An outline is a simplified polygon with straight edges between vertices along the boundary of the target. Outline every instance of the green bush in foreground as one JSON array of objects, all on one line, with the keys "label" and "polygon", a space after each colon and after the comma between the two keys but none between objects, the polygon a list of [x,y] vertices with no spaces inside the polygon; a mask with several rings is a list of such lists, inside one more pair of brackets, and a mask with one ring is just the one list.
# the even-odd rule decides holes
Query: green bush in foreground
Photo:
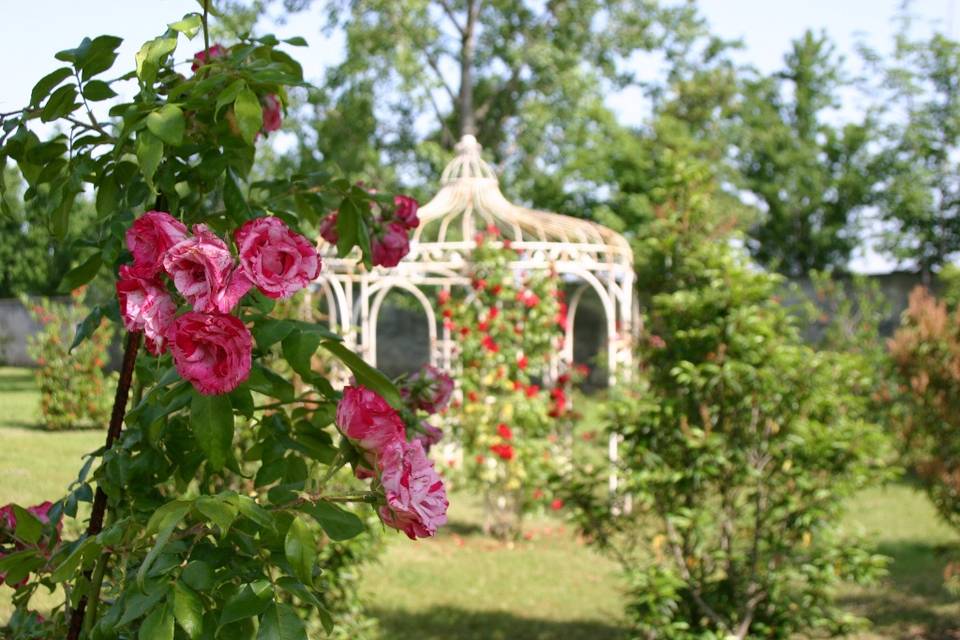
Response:
[{"label": "green bush in foreground", "polygon": [[789,312],[775,297],[778,278],[752,269],[730,244],[728,235],[695,213],[676,214],[663,209],[641,248],[640,290],[653,292],[647,304],[646,336],[639,357],[644,366],[634,393],[613,405],[611,429],[623,435],[619,461],[623,490],[633,497],[633,510],[618,516],[606,507],[607,498],[585,474],[572,482],[570,499],[589,538],[622,562],[630,584],[629,618],[642,638],[787,638],[796,633],[842,634],[863,622],[835,607],[831,592],[842,580],[869,581],[882,573],[884,560],[837,530],[845,498],[882,477],[887,445],[882,430],[866,420],[871,370],[860,356],[814,350],[802,343]]}]

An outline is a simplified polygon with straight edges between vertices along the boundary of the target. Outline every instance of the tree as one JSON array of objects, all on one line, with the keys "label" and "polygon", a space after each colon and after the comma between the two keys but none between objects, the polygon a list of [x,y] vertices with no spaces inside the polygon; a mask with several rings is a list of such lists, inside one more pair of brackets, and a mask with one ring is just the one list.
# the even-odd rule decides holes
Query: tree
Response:
[{"label": "tree", "polygon": [[838,59],[828,38],[808,31],[793,43],[792,50],[786,55],[784,69],[771,75],[751,78],[744,83],[743,103],[739,111],[740,133],[735,160],[740,173],[740,185],[760,201],[763,213],[750,232],[749,247],[753,256],[763,264],[790,276],[802,276],[813,269],[845,269],[853,250],[859,242],[854,223],[856,212],[869,203],[873,183],[868,145],[872,128],[869,114],[862,122],[836,126],[828,123],[827,112],[839,105],[838,89],[844,84]]},{"label": "tree", "polygon": [[905,12],[900,18],[901,24],[890,61],[884,61],[869,53],[871,59],[881,65],[883,83],[877,94],[877,101],[885,107],[883,113],[885,124],[876,169],[880,179],[876,198],[882,219],[889,225],[881,246],[891,257],[914,267],[929,281],[933,272],[949,262],[960,250],[960,145],[960,43],[939,33],[922,40],[911,39],[911,19]]}]

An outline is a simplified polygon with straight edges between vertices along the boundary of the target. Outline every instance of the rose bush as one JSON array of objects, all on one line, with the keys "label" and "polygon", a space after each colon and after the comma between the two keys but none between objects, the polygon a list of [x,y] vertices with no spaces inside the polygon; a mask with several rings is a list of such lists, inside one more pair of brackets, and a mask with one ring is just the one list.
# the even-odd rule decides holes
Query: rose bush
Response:
[{"label": "rose bush", "polygon": [[459,297],[442,290],[439,300],[446,330],[457,336],[455,355],[459,364],[462,402],[448,415],[457,440],[463,447],[463,469],[449,469],[480,489],[486,498],[486,530],[502,537],[519,536],[523,514],[548,504],[552,498],[545,491],[548,479],[567,457],[568,446],[560,418],[571,419],[564,386],[570,382],[569,374],[550,379],[551,364],[562,349],[566,322],[566,304],[557,274],[542,275],[515,273],[511,266],[518,254],[493,226],[476,237],[470,293]]},{"label": "rose bush", "polygon": [[[25,109],[1,115],[0,169],[11,159],[29,185],[24,197],[44,193],[41,223],[62,238],[77,195],[92,186],[100,222],[83,244],[86,253],[64,280],[78,286],[104,273],[116,277],[116,301],[95,308],[78,326],[73,345],[80,350],[107,333],[100,325],[108,319],[126,328],[124,355],[105,446],[89,456],[67,495],[41,514],[14,505],[13,536],[0,536],[0,571],[14,588],[14,612],[6,636],[52,638],[305,638],[317,623],[330,631],[353,606],[334,606],[341,568],[353,552],[336,552],[344,542],[367,533],[360,509],[414,538],[429,536],[445,521],[445,486],[423,454],[424,418],[388,378],[364,363],[322,325],[272,313],[277,303],[307,286],[323,268],[309,233],[335,234],[341,256],[359,247],[365,265],[394,264],[405,254],[416,219],[414,201],[313,175],[251,181],[257,146],[281,126],[288,88],[304,85],[300,66],[286,50],[303,40],[246,36],[234,43],[209,45],[207,4],[202,13],[188,14],[139,49],[134,70],[106,81],[121,39],[102,35],[56,55],[65,65],[39,80]],[[357,384],[341,394],[313,366],[313,355],[320,349],[352,370]],[[37,590],[59,588],[66,598],[46,617],[30,609]],[[202,33],[204,44],[186,76],[178,70],[178,46]],[[104,115],[90,105],[117,97],[114,83],[134,82],[133,99],[116,101]],[[84,535],[60,539],[61,523],[89,512]],[[364,483],[343,480],[348,465],[367,471]],[[36,131],[36,120],[59,125],[43,139]],[[350,414],[355,390],[362,390],[363,402]],[[297,388],[279,370],[300,380]]]}]

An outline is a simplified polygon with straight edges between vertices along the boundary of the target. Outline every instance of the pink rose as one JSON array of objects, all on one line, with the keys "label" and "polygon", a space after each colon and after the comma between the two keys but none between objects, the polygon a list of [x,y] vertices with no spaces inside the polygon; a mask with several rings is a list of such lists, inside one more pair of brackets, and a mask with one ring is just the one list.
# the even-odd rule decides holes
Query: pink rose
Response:
[{"label": "pink rose", "polygon": [[152,355],[159,355],[166,351],[170,332],[172,328],[177,309],[175,304],[161,283],[153,278],[142,278],[131,265],[121,265],[116,288],[121,314],[125,328],[132,332],[144,332],[146,339],[146,346]]},{"label": "pink rose", "polygon": [[429,452],[432,446],[439,443],[443,439],[443,434],[442,430],[425,421],[421,421],[422,433],[417,433],[412,439],[413,442],[420,442],[423,447],[425,452]]},{"label": "pink rose", "polygon": [[177,318],[174,327],[174,335],[171,349],[175,366],[181,377],[189,381],[202,395],[215,395],[230,392],[248,378],[252,362],[252,337],[246,326],[235,316],[189,312]]},{"label": "pink rose", "polygon": [[409,251],[409,242],[406,228],[400,222],[390,222],[382,227],[381,231],[375,235],[372,241],[372,264],[387,267],[395,267]]},{"label": "pink rose", "polygon": [[319,228],[319,232],[322,238],[332,245],[336,245],[339,239],[336,227],[339,212],[335,211],[326,216],[321,222]]},{"label": "pink rose", "polygon": [[273,216],[257,218],[247,222],[235,232],[234,237],[239,252],[240,262],[247,276],[260,291],[270,298],[288,298],[318,277],[321,269],[321,260],[313,244],[303,236],[290,230],[281,219]]},{"label": "pink rose", "polygon": [[446,512],[449,504],[442,480],[427,457],[420,442],[401,441],[393,444],[385,450],[379,462],[381,477],[386,503],[379,511],[381,518],[385,524],[404,532],[411,539],[434,536],[438,527],[446,523]]},{"label": "pink rose", "polygon": [[406,228],[412,230],[421,224],[417,215],[418,209],[418,204],[416,200],[408,196],[402,195],[397,195],[394,199],[395,208],[394,213],[394,217]]},{"label": "pink rose", "polygon": [[163,259],[164,268],[173,279],[176,288],[192,306],[195,311],[202,313],[220,312],[229,313],[236,305],[239,300],[251,287],[252,283],[241,268],[235,264],[227,245],[204,225],[194,225],[194,237],[183,240],[169,249]]},{"label": "pink rose", "polygon": [[431,365],[427,365],[409,379],[408,387],[403,390],[405,396],[410,397],[415,407],[431,414],[437,413],[446,407],[451,397],[454,387],[454,381],[447,373],[438,368]]},{"label": "pink rose", "polygon": [[214,44],[207,50],[201,50],[195,54],[191,67],[191,71],[196,72],[199,68],[207,63],[208,55],[210,60],[224,57],[228,54],[228,50],[220,44]]},{"label": "pink rose", "polygon": [[399,415],[383,398],[373,391],[361,386],[349,386],[344,389],[342,398],[337,407],[335,423],[343,434],[365,453],[368,461],[373,464],[387,446],[405,439],[405,426]]},{"label": "pink rose", "polygon": [[134,259],[134,266],[138,272],[145,277],[153,277],[161,270],[164,253],[171,247],[187,238],[187,230],[186,226],[165,212],[155,211],[149,211],[136,219],[126,232],[125,236],[126,244]]},{"label": "pink rose", "polygon": [[278,130],[281,126],[282,120],[281,102],[276,94],[268,94],[261,98],[263,121],[262,128],[263,132],[268,133]]}]

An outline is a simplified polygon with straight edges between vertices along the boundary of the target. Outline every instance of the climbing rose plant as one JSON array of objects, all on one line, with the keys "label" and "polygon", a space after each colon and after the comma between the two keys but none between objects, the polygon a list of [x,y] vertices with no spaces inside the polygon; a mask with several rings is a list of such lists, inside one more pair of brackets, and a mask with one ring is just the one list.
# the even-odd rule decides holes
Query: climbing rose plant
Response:
[{"label": "climbing rose plant", "polygon": [[[84,247],[83,261],[65,276],[65,287],[75,288],[104,273],[116,278],[116,298],[79,323],[71,349],[96,340],[105,319],[125,329],[124,354],[105,446],[89,455],[65,498],[26,508],[11,503],[0,511],[0,575],[13,592],[14,612],[5,638],[305,638],[315,616],[329,632],[337,622],[322,603],[338,568],[324,574],[331,545],[365,534],[361,508],[411,538],[431,537],[446,520],[445,486],[425,454],[423,409],[438,410],[446,400],[426,397],[435,384],[402,390],[342,345],[339,337],[320,325],[273,314],[274,305],[303,289],[323,271],[321,259],[307,233],[332,236],[341,256],[358,248],[366,265],[393,266],[407,252],[410,231],[418,225],[415,200],[371,191],[344,180],[302,174],[251,182],[257,146],[282,126],[288,88],[303,85],[301,66],[284,50],[304,40],[246,36],[233,43],[208,43],[208,5],[201,13],[189,14],[138,50],[135,69],[108,81],[102,77],[115,63],[120,38],[101,35],[55,55],[64,65],[38,81],[25,108],[1,116],[0,171],[12,159],[29,186],[24,197],[48,204],[42,221],[60,241]],[[69,234],[73,202],[92,187],[99,218],[92,236],[77,239]],[[320,348],[352,370],[355,382],[340,393],[310,363]],[[48,615],[34,612],[31,599],[41,588],[64,596]],[[203,49],[183,59],[177,47],[203,33]],[[117,98],[104,119],[91,104]],[[344,466],[364,481],[343,488]],[[37,134],[37,121],[57,125],[46,139]],[[296,375],[298,386],[277,372],[277,368]],[[134,96],[121,101],[115,88]]]},{"label": "climbing rose plant", "polygon": [[455,335],[463,401],[450,418],[458,441],[463,445],[463,480],[480,488],[487,498],[487,530],[504,537],[519,534],[522,514],[553,501],[545,489],[548,478],[566,454],[560,434],[559,419],[569,417],[568,372],[551,381],[549,375],[551,359],[562,350],[566,323],[566,304],[557,274],[518,273],[512,265],[520,257],[508,239],[501,239],[495,226],[476,236],[469,294],[458,298],[443,290],[439,300],[446,329]]}]

